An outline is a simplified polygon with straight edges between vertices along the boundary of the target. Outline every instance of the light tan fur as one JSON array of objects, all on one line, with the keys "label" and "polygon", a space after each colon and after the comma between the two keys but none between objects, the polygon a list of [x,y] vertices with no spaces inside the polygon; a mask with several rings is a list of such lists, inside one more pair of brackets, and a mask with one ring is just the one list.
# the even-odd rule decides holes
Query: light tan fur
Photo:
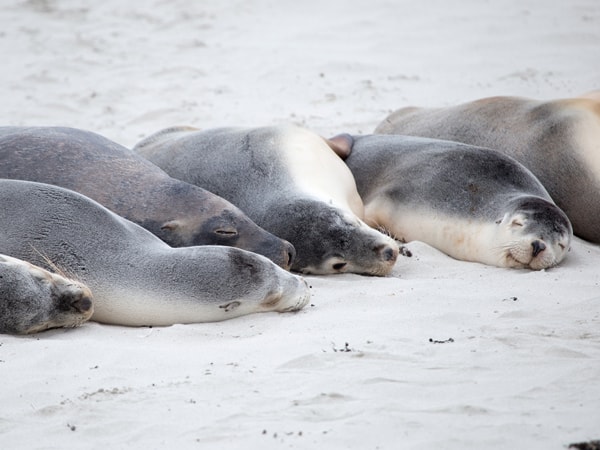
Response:
[{"label": "light tan fur", "polygon": [[545,187],[558,206],[564,210],[572,223],[575,234],[592,242],[600,243],[600,90],[574,97],[546,101],[519,97],[491,97],[442,108],[431,108],[405,107],[391,113],[374,131],[381,134],[398,134],[450,140],[494,149],[514,158],[532,171]]}]

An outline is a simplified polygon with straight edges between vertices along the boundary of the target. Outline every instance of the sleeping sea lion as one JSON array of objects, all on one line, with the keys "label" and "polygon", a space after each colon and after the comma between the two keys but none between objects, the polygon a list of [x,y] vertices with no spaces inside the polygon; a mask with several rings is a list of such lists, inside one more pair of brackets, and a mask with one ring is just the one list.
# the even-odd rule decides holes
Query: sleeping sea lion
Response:
[{"label": "sleeping sea lion", "polygon": [[291,269],[304,273],[323,274],[346,272],[383,276],[390,272],[398,256],[398,247],[394,240],[368,227],[361,219],[364,211],[352,174],[323,138],[303,128],[285,125],[256,128],[224,128],[201,131],[188,127],[170,128],[153,135],[136,145],[133,149],[175,177],[212,191],[236,204],[258,224],[267,230],[291,242],[297,250],[297,257]]},{"label": "sleeping sea lion", "polygon": [[114,212],[144,227],[174,247],[201,245],[225,245],[241,248],[265,255],[285,269],[289,269],[295,255],[295,250],[291,244],[269,233],[252,222],[240,209],[229,202],[201,188],[169,177],[165,172],[130,150],[95,133],[71,128],[55,127],[0,127],[0,177],[40,182],[57,185],[83,194],[97,201]]},{"label": "sleeping sea lion", "polygon": [[545,101],[516,97],[490,97],[453,106],[438,108],[403,108],[389,115],[376,129],[376,133],[412,135],[451,140],[494,149],[514,158],[532,171],[545,187],[555,202],[569,217],[576,235],[591,242],[600,243],[600,92],[593,92],[579,97]]},{"label": "sleeping sea lion", "polygon": [[554,203],[544,188],[531,172],[513,159],[495,151],[454,142],[406,136],[371,135],[355,137],[350,156],[345,160],[355,177],[358,189],[364,201],[366,222],[375,227],[381,226],[398,239],[406,241],[420,240],[457,259],[504,267],[543,269],[557,264],[566,256],[572,237],[572,228],[565,214]]}]

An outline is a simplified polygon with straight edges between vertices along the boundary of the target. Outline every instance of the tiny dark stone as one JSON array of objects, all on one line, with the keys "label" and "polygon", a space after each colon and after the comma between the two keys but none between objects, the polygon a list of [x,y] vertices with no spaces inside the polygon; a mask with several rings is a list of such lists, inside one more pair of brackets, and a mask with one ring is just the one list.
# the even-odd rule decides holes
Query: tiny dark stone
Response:
[{"label": "tiny dark stone", "polygon": [[600,450],[600,440],[593,440],[591,441],[578,443],[574,443],[570,444],[568,448],[570,449],[581,450]]},{"label": "tiny dark stone", "polygon": [[453,340],[455,339],[451,338],[444,340],[435,340],[432,338],[430,338],[429,341],[431,343],[437,344],[452,343],[455,341]]}]

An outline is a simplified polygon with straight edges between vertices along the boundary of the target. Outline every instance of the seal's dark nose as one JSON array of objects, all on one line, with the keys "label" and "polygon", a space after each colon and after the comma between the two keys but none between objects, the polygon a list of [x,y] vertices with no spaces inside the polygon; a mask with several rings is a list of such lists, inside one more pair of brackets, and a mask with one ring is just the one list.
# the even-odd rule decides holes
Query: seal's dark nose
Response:
[{"label": "seal's dark nose", "polygon": [[383,259],[387,261],[389,261],[395,259],[395,253],[393,249],[389,247],[387,247],[382,253]]},{"label": "seal's dark nose", "polygon": [[533,257],[537,257],[540,253],[546,249],[546,246],[542,241],[536,240],[534,241],[533,241],[531,245],[532,245],[533,251],[532,250]]},{"label": "seal's dark nose", "polygon": [[285,246],[284,251],[286,255],[287,264],[285,268],[286,270],[290,270],[294,261],[295,261],[296,255],[296,251],[294,246],[290,243],[286,241],[286,245]]},{"label": "seal's dark nose", "polygon": [[77,295],[79,296],[75,297],[71,303],[71,307],[72,307],[78,311],[84,313],[89,311],[92,307],[92,302],[90,298],[88,296],[84,295]]},{"label": "seal's dark nose", "polygon": [[332,265],[333,270],[338,271],[340,271],[346,267],[347,263],[345,262],[339,262]]},{"label": "seal's dark nose", "polygon": [[398,250],[393,248],[392,247],[388,245],[383,244],[374,248],[374,251],[377,252],[383,261],[394,261],[397,259],[398,255]]}]

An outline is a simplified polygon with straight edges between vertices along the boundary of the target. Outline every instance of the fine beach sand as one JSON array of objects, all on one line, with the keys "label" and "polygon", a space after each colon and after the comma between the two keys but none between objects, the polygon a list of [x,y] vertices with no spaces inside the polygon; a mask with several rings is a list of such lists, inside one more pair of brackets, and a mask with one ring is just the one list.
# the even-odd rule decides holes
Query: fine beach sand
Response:
[{"label": "fine beach sand", "polygon": [[[565,449],[571,443],[600,439],[600,247],[576,238],[567,259],[558,267],[538,272],[504,269],[457,261],[418,241],[407,245],[413,257],[401,256],[389,278],[348,275],[306,277],[312,288],[312,304],[296,314],[256,314],[224,322],[153,328],[129,328],[89,323],[78,329],[55,330],[27,337],[0,336],[0,449],[204,448],[209,449]],[[572,96],[600,88],[600,6],[596,0],[553,2],[534,0],[313,1],[209,1],[155,0],[146,2],[51,0],[6,0],[0,9],[1,125],[64,125],[92,130],[127,146],[164,127],[183,124],[204,128],[235,125],[256,126],[292,122],[327,136],[343,132],[369,134],[390,111],[405,105],[443,106],[491,95],[519,95],[544,99]]]}]

